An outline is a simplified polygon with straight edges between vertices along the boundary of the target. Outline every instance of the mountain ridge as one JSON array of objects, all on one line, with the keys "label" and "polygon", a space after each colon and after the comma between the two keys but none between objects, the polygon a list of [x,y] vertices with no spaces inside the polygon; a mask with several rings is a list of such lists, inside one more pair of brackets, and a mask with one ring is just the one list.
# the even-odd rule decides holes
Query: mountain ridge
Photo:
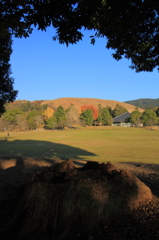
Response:
[{"label": "mountain ridge", "polygon": [[154,99],[150,98],[143,98],[139,99],[132,100],[126,101],[123,102],[126,103],[127,103],[131,105],[137,106],[137,107],[145,109],[150,108],[155,108],[159,107],[159,98]]}]

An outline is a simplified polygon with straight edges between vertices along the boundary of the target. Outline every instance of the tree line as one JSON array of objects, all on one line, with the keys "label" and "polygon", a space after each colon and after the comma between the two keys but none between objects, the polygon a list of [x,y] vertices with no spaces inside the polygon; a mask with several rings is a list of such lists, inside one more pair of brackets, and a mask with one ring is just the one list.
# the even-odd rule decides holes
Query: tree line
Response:
[{"label": "tree line", "polygon": [[80,110],[76,109],[75,105],[71,103],[68,109],[64,110],[63,105],[56,108],[54,106],[45,104],[44,106],[41,101],[36,101],[32,102],[28,101],[17,101],[5,105],[6,112],[1,115],[0,120],[0,131],[6,130],[10,131],[15,130],[21,131],[32,130],[39,128],[54,129],[62,129],[65,127],[81,126],[102,125],[112,125],[112,119],[117,116],[127,111],[127,109],[117,104],[115,108],[113,109],[109,106],[104,107],[100,104],[98,104],[98,108],[92,105],[82,105]]},{"label": "tree line", "polygon": [[1,0],[0,3],[0,113],[4,112],[4,105],[6,102],[15,101],[18,92],[13,88],[14,80],[11,76],[11,71],[10,58],[12,51],[12,36],[21,38],[24,37],[29,37],[33,30],[33,27],[39,30],[46,31],[48,27],[53,27],[56,33],[53,37],[53,40],[58,40],[60,44],[74,44],[82,40],[84,35],[83,29],[88,30],[93,30],[93,35],[89,37],[92,45],[99,38],[104,38],[106,41],[105,45],[107,49],[113,49],[112,57],[119,61],[124,57],[131,61],[130,67],[138,72],[143,71],[153,71],[156,67],[159,71],[159,27],[159,2],[147,0],[141,1],[131,0],[124,0],[120,1],[116,0],[93,0],[89,1],[83,0],[78,1],[72,0],[67,1],[51,0],[47,1],[41,0],[32,1],[32,0],[15,1]]},{"label": "tree line", "polygon": [[153,109],[147,109],[142,113],[137,110],[137,109],[131,113],[130,118],[129,116],[126,120],[126,122],[130,122],[133,126],[137,126],[137,127],[141,125],[142,123],[145,126],[151,126],[155,124],[159,124],[159,108],[155,110]]},{"label": "tree line", "polygon": [[136,106],[140,108],[145,109],[156,108],[156,111],[159,106],[159,97],[158,99],[142,98],[143,99],[138,99],[129,101],[125,101],[125,103],[129,103],[128,104]]},{"label": "tree line", "polygon": [[[89,126],[93,125],[98,126],[112,126],[113,118],[122,114],[129,111],[125,108],[117,103],[114,109],[109,106],[103,107],[99,103],[97,108],[93,105],[82,105],[79,111],[72,103],[66,110],[61,105],[57,108],[51,105],[46,104],[42,104],[43,101],[36,101],[32,102],[28,101],[16,101],[6,105],[6,111],[1,115],[0,120],[0,131],[23,131],[39,129],[62,129],[66,127],[71,128],[79,126]],[[133,125],[138,126],[142,123],[145,125],[151,125],[158,123],[159,115],[159,107],[156,111],[152,109],[146,109],[142,114],[137,108],[132,113],[129,118],[126,119],[126,122],[130,122]]]}]

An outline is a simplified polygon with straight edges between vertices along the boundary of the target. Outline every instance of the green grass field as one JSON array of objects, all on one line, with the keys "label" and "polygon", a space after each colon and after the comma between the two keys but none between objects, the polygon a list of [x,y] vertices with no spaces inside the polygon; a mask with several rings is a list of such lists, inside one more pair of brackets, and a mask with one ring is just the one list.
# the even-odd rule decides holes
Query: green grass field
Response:
[{"label": "green grass field", "polygon": [[95,127],[97,128],[58,131],[28,132],[11,133],[7,141],[4,140],[7,133],[0,133],[0,157],[12,157],[16,156],[40,158],[44,157],[46,158],[69,159],[76,159],[100,161],[107,162],[107,161],[118,162],[136,162],[155,163],[159,163],[159,131],[149,131],[148,129],[113,127]]}]

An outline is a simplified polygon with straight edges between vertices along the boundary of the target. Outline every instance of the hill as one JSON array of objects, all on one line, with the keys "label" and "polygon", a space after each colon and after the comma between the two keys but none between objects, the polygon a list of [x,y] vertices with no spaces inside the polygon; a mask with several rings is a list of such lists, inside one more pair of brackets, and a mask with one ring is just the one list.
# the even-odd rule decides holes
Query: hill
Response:
[{"label": "hill", "polygon": [[146,109],[148,108],[152,108],[159,107],[159,97],[158,99],[142,98],[143,99],[139,99],[128,101],[123,102],[129,104],[136,106],[140,108]]},{"label": "hill", "polygon": [[[118,104],[126,108],[130,113],[135,110],[135,106],[125,103],[113,100],[93,99],[95,98],[58,98],[60,99],[50,100],[46,100],[42,102],[42,105],[46,104],[51,105],[57,108],[57,107],[61,105],[63,106],[65,110],[69,107],[71,103],[75,105],[74,106],[79,110],[80,113],[80,109],[82,105],[93,105],[97,108],[98,108],[98,104],[101,104],[103,108],[104,107],[109,106],[113,109],[115,108],[116,104]],[[141,108],[139,108],[139,111],[141,112],[145,111]]]}]

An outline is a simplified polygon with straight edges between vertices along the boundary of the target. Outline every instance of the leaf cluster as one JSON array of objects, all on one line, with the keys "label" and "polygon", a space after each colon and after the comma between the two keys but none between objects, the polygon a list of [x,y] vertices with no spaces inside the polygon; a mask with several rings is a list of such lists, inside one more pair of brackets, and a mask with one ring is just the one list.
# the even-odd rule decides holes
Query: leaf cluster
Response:
[{"label": "leaf cluster", "polygon": [[157,67],[158,71],[159,69],[159,1],[142,0],[79,0],[25,0],[1,0],[0,3],[0,112],[4,112],[4,106],[5,102],[14,101],[17,93],[13,88],[14,80],[11,76],[11,71],[9,62],[12,49],[11,48],[11,35],[18,37],[28,37],[32,32],[32,28],[33,26],[45,32],[50,25],[55,29],[56,33],[53,37],[53,41],[58,39],[59,43],[68,45],[78,43],[83,37],[83,30],[94,30],[94,35],[90,36],[90,42],[94,45],[97,38],[105,38],[106,42],[106,48],[115,50],[112,56],[118,61],[124,57],[131,60],[131,68],[136,70],[136,72],[145,71],[152,71]]},{"label": "leaf cluster", "polygon": [[128,112],[127,109],[122,106],[118,104],[116,104],[116,106],[112,112],[112,116],[115,117],[122,114],[126,112]]},{"label": "leaf cluster", "polygon": [[[15,100],[17,93],[18,92],[13,89],[14,79],[10,76],[11,74],[11,67],[9,62],[10,60],[10,56],[12,52],[11,44],[12,45],[11,35],[9,31],[5,29],[6,30],[1,30],[3,29],[0,27],[0,32],[3,31],[3,32],[5,31],[5,34],[0,37],[0,113],[2,113],[5,111],[4,104],[7,102]],[[1,23],[0,25],[1,26]]]},{"label": "leaf cluster", "polygon": [[32,27],[33,25],[39,29],[39,30],[46,31],[47,27],[52,26],[56,31],[56,35],[52,37],[55,41],[56,39],[62,44],[73,44],[83,39],[82,29],[94,30],[94,35],[90,36],[93,45],[98,37],[103,37],[106,39],[106,47],[108,48],[114,49],[113,57],[117,60],[119,60],[123,57],[130,59],[132,63],[131,68],[137,71],[152,71],[156,66],[159,67],[159,49],[158,45],[159,33],[159,2],[147,0],[142,1],[136,0],[86,0],[68,0],[64,1],[52,0],[34,0],[25,1],[27,0],[0,1],[0,9],[1,22],[6,29],[10,29],[14,35],[20,37],[24,36],[27,37],[32,31]]}]

